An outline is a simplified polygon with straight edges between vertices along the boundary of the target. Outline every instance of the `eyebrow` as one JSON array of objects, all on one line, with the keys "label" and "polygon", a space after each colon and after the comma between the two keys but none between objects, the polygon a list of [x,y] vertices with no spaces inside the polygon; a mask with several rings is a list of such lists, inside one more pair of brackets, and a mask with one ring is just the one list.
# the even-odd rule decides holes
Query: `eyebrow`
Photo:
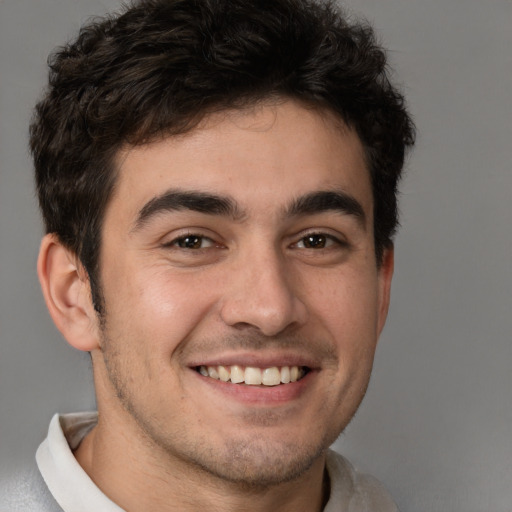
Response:
[{"label": "eyebrow", "polygon": [[185,210],[188,210],[211,215],[228,216],[236,220],[242,219],[244,214],[233,199],[227,197],[199,191],[186,191],[175,189],[171,189],[147,202],[139,211],[135,224],[134,230],[138,230],[148,223],[150,219],[162,213]]},{"label": "eyebrow", "polygon": [[364,228],[366,224],[366,216],[361,203],[352,196],[342,191],[317,191],[305,195],[295,199],[286,211],[286,216],[290,217],[308,214],[313,214],[334,211],[346,215],[354,216]]},{"label": "eyebrow", "polygon": [[[221,196],[207,192],[171,189],[147,202],[140,210],[135,221],[134,231],[141,229],[153,218],[162,213],[187,210],[210,215],[226,216],[238,221],[243,220],[247,215],[233,199],[227,196]],[[316,191],[296,198],[284,211],[284,217],[290,217],[334,211],[347,215],[354,216],[364,228],[366,217],[362,205],[352,196],[342,191]]]}]

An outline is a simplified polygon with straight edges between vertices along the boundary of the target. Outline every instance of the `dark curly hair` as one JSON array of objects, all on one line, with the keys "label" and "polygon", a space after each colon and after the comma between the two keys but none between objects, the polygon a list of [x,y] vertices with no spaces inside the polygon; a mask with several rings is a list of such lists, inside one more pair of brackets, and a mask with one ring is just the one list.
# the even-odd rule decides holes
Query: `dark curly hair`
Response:
[{"label": "dark curly hair", "polygon": [[404,106],[403,96],[389,83],[385,56],[369,25],[348,23],[333,2],[317,0],[143,0],[134,3],[120,15],[95,20],[83,27],[75,41],[57,50],[49,59],[49,87],[36,109],[30,129],[30,146],[34,158],[38,194],[47,232],[56,233],[62,243],[77,255],[89,274],[95,306],[100,309],[98,262],[103,215],[116,181],[114,158],[122,146],[143,144],[158,138],[191,131],[205,116],[214,111],[242,108],[268,98],[290,98],[331,110],[356,131],[363,145],[372,182],[374,203],[374,232],[377,262],[381,261],[384,248],[391,245],[397,222],[397,184],[402,170],[406,149],[414,143],[414,126]]}]

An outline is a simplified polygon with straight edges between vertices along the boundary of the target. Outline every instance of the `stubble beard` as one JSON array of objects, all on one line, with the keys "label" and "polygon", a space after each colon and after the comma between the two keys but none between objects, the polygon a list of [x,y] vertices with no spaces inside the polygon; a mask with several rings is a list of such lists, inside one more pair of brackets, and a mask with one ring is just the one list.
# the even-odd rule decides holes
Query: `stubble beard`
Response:
[{"label": "stubble beard", "polygon": [[[185,425],[171,432],[153,415],[144,410],[136,398],[136,383],[130,383],[130,365],[116,348],[116,341],[109,338],[105,315],[102,322],[102,349],[104,363],[107,375],[118,401],[133,420],[139,433],[139,441],[154,453],[166,454],[169,469],[177,462],[181,469],[204,478],[213,479],[249,492],[260,492],[279,485],[297,480],[302,476],[323,456],[345,427],[348,421],[337,429],[323,427],[323,432],[311,432],[307,441],[289,438],[276,441],[270,440],[263,435],[254,436],[247,432],[241,432],[240,436],[225,439],[223,445],[213,448],[206,432],[204,436],[192,438]],[[248,414],[244,421],[251,424],[271,428],[280,421],[279,415],[270,412],[261,411]]]},{"label": "stubble beard", "polygon": [[[116,357],[109,353],[105,360],[108,376],[118,399],[123,408],[131,417],[138,428],[140,442],[154,453],[166,454],[170,469],[176,462],[181,469],[204,478],[221,481],[225,484],[232,485],[246,492],[260,492],[276,486],[296,480],[305,474],[318,459],[324,455],[327,449],[335,440],[337,435],[306,445],[296,443],[293,439],[279,443],[271,442],[262,435],[255,437],[248,434],[226,439],[223,445],[213,448],[208,441],[206,432],[204,437],[191,439],[185,428],[169,433],[165,429],[159,422],[139,409],[117,363]],[[260,425],[275,422],[271,414],[259,414],[253,420]]]}]

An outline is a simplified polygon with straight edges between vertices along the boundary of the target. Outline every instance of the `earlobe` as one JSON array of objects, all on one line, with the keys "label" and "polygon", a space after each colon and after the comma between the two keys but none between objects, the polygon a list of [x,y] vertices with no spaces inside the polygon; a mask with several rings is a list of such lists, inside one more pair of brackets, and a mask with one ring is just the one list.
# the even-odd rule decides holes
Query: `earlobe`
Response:
[{"label": "earlobe", "polygon": [[382,261],[378,271],[379,273],[379,300],[378,323],[378,329],[377,334],[380,335],[385,324],[388,312],[390,301],[391,283],[394,270],[394,249],[392,245],[384,250]]},{"label": "earlobe", "polygon": [[55,234],[46,234],[41,243],[37,266],[38,275],[47,307],[55,324],[71,346],[83,351],[91,351],[99,347],[98,324],[97,316],[92,303],[89,282],[86,272],[80,264],[77,257],[64,247]]}]

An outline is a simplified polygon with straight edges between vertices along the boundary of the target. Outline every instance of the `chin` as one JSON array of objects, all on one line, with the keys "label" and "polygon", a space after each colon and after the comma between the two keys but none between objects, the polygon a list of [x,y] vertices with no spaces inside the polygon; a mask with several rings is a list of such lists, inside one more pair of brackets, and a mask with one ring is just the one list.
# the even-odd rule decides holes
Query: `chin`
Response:
[{"label": "chin", "polygon": [[245,440],[231,439],[222,446],[215,450],[211,448],[207,449],[197,444],[186,454],[182,452],[182,457],[187,459],[188,463],[205,472],[212,477],[253,490],[265,489],[298,479],[307,472],[316,461],[323,456],[331,441],[320,442],[315,445],[306,445],[295,442],[282,442],[278,443],[263,435]]}]

